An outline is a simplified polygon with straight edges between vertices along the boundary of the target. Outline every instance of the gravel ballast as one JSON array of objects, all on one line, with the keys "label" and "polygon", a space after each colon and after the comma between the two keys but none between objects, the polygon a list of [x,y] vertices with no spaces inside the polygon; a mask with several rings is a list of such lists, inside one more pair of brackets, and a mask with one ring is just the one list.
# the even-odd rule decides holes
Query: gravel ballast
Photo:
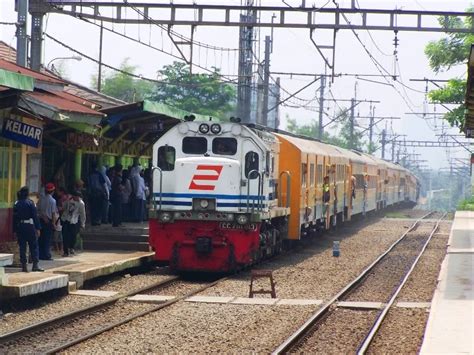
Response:
[{"label": "gravel ballast", "polygon": [[[304,322],[319,306],[264,306],[205,304],[181,302],[168,308],[134,321],[97,337],[70,349],[69,353],[86,352],[92,353],[103,352],[109,353],[146,352],[252,352],[271,352]],[[260,266],[260,268],[271,269],[277,285],[277,298],[302,298],[327,300],[332,297],[354,278],[403,233],[413,223],[404,221],[391,221],[389,225],[382,219],[368,226],[357,225],[343,228],[336,234],[328,234],[315,240],[313,244],[277,258]],[[249,272],[244,272],[205,291],[201,295],[248,297],[250,275]],[[341,240],[341,256],[337,258],[332,256],[332,240]],[[268,280],[261,280],[261,287],[268,288]],[[120,339],[135,339],[125,343]]]},{"label": "gravel ballast", "polygon": [[[0,334],[10,332],[38,322],[43,321],[98,303],[103,302],[104,298],[79,295],[67,295],[62,297],[46,301],[38,308],[28,309],[10,313],[5,316],[0,318]],[[170,278],[165,272],[159,269],[150,273],[139,275],[114,277],[112,281],[104,282],[100,285],[91,289],[103,291],[114,291],[123,294],[135,289],[139,289]]]},{"label": "gravel ballast", "polygon": [[[320,306],[273,306],[214,304],[179,302],[169,307],[135,320],[68,349],[65,353],[202,353],[246,353],[251,352],[270,353],[306,321]],[[360,222],[344,226],[336,232],[328,233],[315,239],[309,244],[258,266],[258,268],[272,270],[277,289],[277,297],[293,299],[303,298],[327,301],[331,298],[370,264],[411,226],[414,220],[376,219],[369,225],[363,226]],[[307,353],[318,352],[334,354],[353,352],[366,333],[366,328],[375,318],[378,311],[364,310],[337,309],[334,321],[321,336],[320,340],[316,345],[301,350]],[[250,273],[245,271],[222,282],[199,295],[248,297]],[[156,293],[177,296],[189,291],[188,286],[176,283]],[[104,285],[100,289],[125,292],[128,286],[136,282],[133,276],[124,279],[117,288],[112,284]],[[337,258],[332,256],[332,244],[334,240],[340,241],[341,256]],[[260,279],[255,288],[269,288],[268,280]],[[354,337],[348,342],[342,340],[345,333]],[[354,315],[363,313],[360,322]],[[401,251],[399,257],[407,257]]]},{"label": "gravel ballast", "polygon": [[71,354],[84,353],[99,353],[103,354],[126,353],[238,353],[262,352],[268,353],[278,346],[278,339],[283,338],[305,321],[316,308],[312,306],[301,306],[297,307],[287,306],[253,306],[210,304],[184,302],[135,320],[130,324],[122,326],[70,349],[66,352]]},{"label": "gravel ballast", "polygon": [[307,339],[301,347],[297,349],[297,353],[303,353],[310,354],[314,353],[325,354],[354,354],[366,335],[368,330],[375,320],[378,312],[373,310],[363,310],[337,309],[325,319],[324,323],[319,326],[314,334]]},{"label": "gravel ballast", "polygon": [[83,316],[77,320],[57,326],[48,327],[39,333],[15,340],[0,346],[0,353],[43,353],[64,343],[78,338],[89,333],[95,329],[98,329],[103,326],[105,322],[118,321],[127,316],[150,308],[153,306],[148,304],[118,301],[119,303],[110,307],[90,315]]}]

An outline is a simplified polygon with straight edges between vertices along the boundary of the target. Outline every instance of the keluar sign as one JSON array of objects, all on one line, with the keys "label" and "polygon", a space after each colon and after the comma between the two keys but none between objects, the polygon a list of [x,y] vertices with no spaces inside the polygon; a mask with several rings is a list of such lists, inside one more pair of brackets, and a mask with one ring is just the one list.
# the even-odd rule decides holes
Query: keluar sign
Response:
[{"label": "keluar sign", "polygon": [[43,129],[23,122],[7,118],[3,123],[1,135],[5,138],[27,145],[37,148],[41,145],[42,139]]}]

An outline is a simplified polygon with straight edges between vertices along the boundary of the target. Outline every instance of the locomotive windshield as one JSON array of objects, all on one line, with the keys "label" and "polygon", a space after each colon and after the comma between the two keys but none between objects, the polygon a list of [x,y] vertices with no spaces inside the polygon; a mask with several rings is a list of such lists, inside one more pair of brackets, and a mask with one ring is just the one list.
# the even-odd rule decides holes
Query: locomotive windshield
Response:
[{"label": "locomotive windshield", "polygon": [[171,146],[166,145],[164,146],[159,147],[158,152],[158,167],[160,167],[162,171],[170,171],[174,170],[175,160],[175,148]]},{"label": "locomotive windshield", "polygon": [[207,139],[203,137],[184,137],[183,140],[182,145],[182,149],[183,153],[188,154],[203,154],[207,152]]},{"label": "locomotive windshield", "polygon": [[214,154],[223,155],[235,155],[237,151],[237,140],[234,138],[214,138],[212,144],[212,151]]}]

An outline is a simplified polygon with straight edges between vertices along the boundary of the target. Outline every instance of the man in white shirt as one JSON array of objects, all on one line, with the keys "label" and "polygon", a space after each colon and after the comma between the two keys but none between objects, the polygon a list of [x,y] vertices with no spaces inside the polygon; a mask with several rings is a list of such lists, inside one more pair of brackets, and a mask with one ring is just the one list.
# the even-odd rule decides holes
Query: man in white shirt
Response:
[{"label": "man in white shirt", "polygon": [[63,252],[64,250],[63,258],[74,254],[74,248],[76,241],[76,237],[79,232],[80,228],[84,229],[86,220],[85,205],[82,199],[82,194],[78,191],[74,191],[71,195],[70,199],[66,200],[63,205],[63,212],[61,218],[63,226],[62,232],[63,236]]},{"label": "man in white shirt", "polygon": [[39,260],[52,260],[51,253],[51,240],[56,222],[59,217],[56,201],[52,196],[55,190],[55,185],[52,183],[47,183],[45,187],[45,194],[40,197],[38,204],[38,213],[41,225],[41,233],[38,240],[39,248]]}]

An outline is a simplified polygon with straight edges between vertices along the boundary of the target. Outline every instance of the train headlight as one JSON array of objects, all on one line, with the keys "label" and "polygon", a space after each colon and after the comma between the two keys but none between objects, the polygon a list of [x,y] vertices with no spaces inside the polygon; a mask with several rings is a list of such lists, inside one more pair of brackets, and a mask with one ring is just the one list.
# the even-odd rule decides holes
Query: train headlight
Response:
[{"label": "train headlight", "polygon": [[203,123],[201,124],[200,124],[199,128],[199,132],[203,134],[207,134],[208,133],[210,128],[208,127],[210,126],[204,123]]},{"label": "train headlight", "polygon": [[248,221],[248,217],[245,215],[239,215],[237,218],[237,223],[241,225],[243,225],[247,223]]},{"label": "train headlight", "polygon": [[218,124],[212,124],[210,129],[213,134],[219,134],[221,131],[221,126]]},{"label": "train headlight", "polygon": [[200,206],[202,209],[206,209],[209,205],[209,201],[205,199],[201,199],[203,200],[200,200]]},{"label": "train headlight", "polygon": [[166,223],[170,222],[172,217],[170,213],[168,212],[164,212],[160,214],[160,218],[159,216],[161,222]]},{"label": "train headlight", "polygon": [[187,133],[189,129],[187,124],[185,123],[181,123],[180,125],[179,123],[178,129],[179,133],[184,134],[186,134]]},{"label": "train headlight", "polygon": [[237,136],[241,134],[242,132],[242,127],[240,125],[234,124],[233,126],[232,124],[231,133],[235,136]]}]

